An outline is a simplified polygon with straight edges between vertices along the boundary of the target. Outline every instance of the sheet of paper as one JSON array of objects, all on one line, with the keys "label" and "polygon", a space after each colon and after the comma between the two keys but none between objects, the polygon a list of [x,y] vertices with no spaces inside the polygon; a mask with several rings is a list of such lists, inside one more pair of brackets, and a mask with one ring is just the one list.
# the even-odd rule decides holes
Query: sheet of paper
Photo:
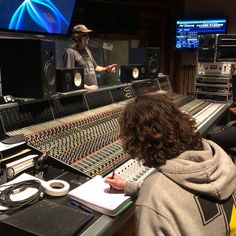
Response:
[{"label": "sheet of paper", "polygon": [[130,198],[130,196],[126,196],[123,192],[110,192],[110,185],[104,182],[104,178],[101,177],[103,176],[98,175],[93,178],[82,185],[76,188],[69,192],[69,196],[73,198],[79,200],[77,201],[82,200],[83,202],[87,202],[93,205],[112,211],[119,207],[120,205]]}]

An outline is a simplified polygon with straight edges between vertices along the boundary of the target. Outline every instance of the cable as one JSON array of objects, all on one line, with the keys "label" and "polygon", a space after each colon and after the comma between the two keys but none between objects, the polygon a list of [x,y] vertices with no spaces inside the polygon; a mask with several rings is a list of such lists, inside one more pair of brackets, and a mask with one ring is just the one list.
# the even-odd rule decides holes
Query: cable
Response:
[{"label": "cable", "polygon": [[[23,207],[27,205],[31,205],[37,202],[42,198],[44,194],[44,190],[42,186],[40,181],[36,180],[28,180],[17,183],[3,186],[8,186],[8,187],[1,191],[0,194],[0,205],[9,208],[5,210],[0,210],[0,214],[7,213],[14,211]],[[11,199],[11,195],[14,194],[24,191],[27,188],[35,188],[39,190],[36,193],[29,197],[22,200],[16,201],[12,201]]]}]

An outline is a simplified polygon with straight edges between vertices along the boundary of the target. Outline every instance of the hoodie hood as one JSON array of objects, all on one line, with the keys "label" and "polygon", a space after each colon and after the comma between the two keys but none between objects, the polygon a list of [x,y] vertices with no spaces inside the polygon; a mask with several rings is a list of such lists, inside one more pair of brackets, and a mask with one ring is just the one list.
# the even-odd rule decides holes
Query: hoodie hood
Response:
[{"label": "hoodie hood", "polygon": [[196,193],[202,194],[221,200],[227,199],[236,189],[236,168],[232,161],[223,149],[213,142],[212,141],[203,139],[204,150],[200,151],[187,151],[183,153],[176,158],[167,161],[165,165],[159,168],[159,171],[167,177],[182,187],[187,189]]}]

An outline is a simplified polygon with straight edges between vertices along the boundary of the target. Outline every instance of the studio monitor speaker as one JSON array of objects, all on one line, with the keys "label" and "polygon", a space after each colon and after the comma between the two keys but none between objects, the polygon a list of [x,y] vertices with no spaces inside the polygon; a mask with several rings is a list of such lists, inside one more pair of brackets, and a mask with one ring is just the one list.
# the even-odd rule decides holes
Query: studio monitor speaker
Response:
[{"label": "studio monitor speaker", "polygon": [[82,67],[80,68],[67,69],[63,68],[57,68],[56,73],[57,87],[57,91],[60,92],[68,92],[77,90],[85,88],[84,87],[84,68]]},{"label": "studio monitor speaker", "polygon": [[46,40],[32,39],[26,39],[0,38],[0,63],[2,86],[2,91],[3,95],[12,95],[16,97],[37,98],[46,98],[56,93],[56,80],[55,57],[55,42]]},{"label": "studio monitor speaker", "polygon": [[135,80],[141,80],[146,79],[146,72],[145,65],[137,64],[133,64],[131,65],[120,65],[119,72],[120,79],[121,83],[127,83],[131,82]]},{"label": "studio monitor speaker", "polygon": [[160,48],[158,47],[148,47],[146,48],[131,48],[130,50],[129,59],[129,63],[132,64],[144,64],[146,68],[146,72],[147,78],[155,78],[158,76],[160,63]]}]

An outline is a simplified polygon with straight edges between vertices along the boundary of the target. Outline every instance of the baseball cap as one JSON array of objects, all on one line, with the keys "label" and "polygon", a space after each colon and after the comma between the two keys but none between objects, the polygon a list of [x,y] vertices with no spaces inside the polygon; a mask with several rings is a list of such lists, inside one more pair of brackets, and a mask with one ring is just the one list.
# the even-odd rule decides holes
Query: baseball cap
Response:
[{"label": "baseball cap", "polygon": [[80,24],[73,27],[73,33],[81,33],[79,32],[88,33],[94,31],[89,29],[85,26],[86,25]]}]

